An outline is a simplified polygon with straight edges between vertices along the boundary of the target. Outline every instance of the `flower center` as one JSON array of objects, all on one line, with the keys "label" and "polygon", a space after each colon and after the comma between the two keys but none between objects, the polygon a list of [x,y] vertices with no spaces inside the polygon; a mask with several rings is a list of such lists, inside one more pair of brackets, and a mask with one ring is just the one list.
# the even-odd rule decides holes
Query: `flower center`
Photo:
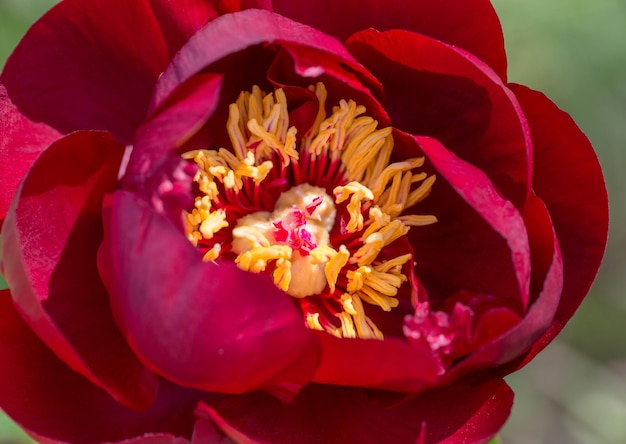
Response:
[{"label": "flower center", "polygon": [[240,219],[232,233],[232,250],[238,255],[236,261],[241,268],[253,272],[256,268],[265,269],[269,260],[276,260],[274,275],[274,280],[277,286],[292,296],[299,298],[320,294],[328,284],[324,272],[324,264],[317,258],[318,254],[330,246],[330,231],[333,227],[336,213],[335,205],[324,189],[306,184],[300,184],[282,193],[278,199],[273,213],[261,211],[253,213]]},{"label": "flower center", "polygon": [[194,179],[199,187],[193,210],[184,214],[188,239],[202,252],[206,261],[232,260],[244,271],[271,274],[274,284],[299,302],[306,326],[340,337],[382,339],[383,333],[368,316],[370,310],[390,311],[399,305],[398,292],[407,283],[412,264],[412,252],[407,243],[396,242],[412,227],[435,223],[436,217],[428,215],[403,214],[406,209],[414,206],[430,193],[435,177],[414,171],[424,163],[423,157],[390,163],[393,141],[391,128],[378,129],[378,122],[366,115],[366,109],[352,101],[341,101],[327,117],[325,86],[319,83],[310,89],[316,93],[319,105],[315,122],[298,143],[296,138],[297,128],[290,126],[286,95],[281,88],[267,94],[255,86],[251,92],[242,92],[236,102],[230,105],[227,127],[232,149],[198,150],[185,153],[183,158],[195,161],[198,171]]}]

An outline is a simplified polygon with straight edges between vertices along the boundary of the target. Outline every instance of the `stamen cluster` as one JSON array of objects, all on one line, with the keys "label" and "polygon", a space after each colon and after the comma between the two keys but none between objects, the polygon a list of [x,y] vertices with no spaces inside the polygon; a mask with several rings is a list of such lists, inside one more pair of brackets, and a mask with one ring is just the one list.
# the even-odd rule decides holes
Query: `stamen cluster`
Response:
[{"label": "stamen cluster", "polygon": [[365,114],[367,110],[353,101],[341,100],[328,117],[326,113],[327,92],[323,84],[319,83],[312,89],[318,98],[319,107],[314,123],[298,144],[296,127],[290,125],[286,95],[280,88],[267,95],[255,86],[251,92],[243,92],[229,110],[227,130],[233,148],[187,152],[182,157],[194,161],[198,168],[195,178],[198,188],[194,210],[184,214],[189,240],[204,253],[204,261],[233,260],[243,270],[255,273],[271,272],[274,283],[300,303],[307,327],[342,337],[383,338],[383,334],[366,314],[366,305],[388,311],[399,305],[398,290],[408,279],[405,267],[412,266],[412,252],[406,247],[404,253],[389,259],[390,254],[380,254],[408,232],[410,227],[435,223],[437,218],[427,215],[404,215],[404,211],[424,199],[431,189],[436,177],[414,171],[425,163],[423,157],[390,163],[394,141],[391,128],[378,129],[378,122]]}]

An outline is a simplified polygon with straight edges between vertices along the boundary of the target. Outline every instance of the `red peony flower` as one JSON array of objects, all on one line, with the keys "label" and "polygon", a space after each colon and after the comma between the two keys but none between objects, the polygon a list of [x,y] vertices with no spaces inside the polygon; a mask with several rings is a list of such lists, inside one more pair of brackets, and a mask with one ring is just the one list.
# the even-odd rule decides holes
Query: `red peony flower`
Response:
[{"label": "red peony flower", "polygon": [[501,378],[525,365],[557,335],[584,298],[602,258],[607,232],[607,201],[602,175],[591,145],[572,120],[542,94],[506,81],[506,60],[499,21],[487,0],[353,1],[64,0],[34,25],[14,52],[0,77],[2,271],[11,289],[2,290],[0,326],[0,407],[41,442],[260,443],[321,443],[486,443],[506,421],[514,395]]}]

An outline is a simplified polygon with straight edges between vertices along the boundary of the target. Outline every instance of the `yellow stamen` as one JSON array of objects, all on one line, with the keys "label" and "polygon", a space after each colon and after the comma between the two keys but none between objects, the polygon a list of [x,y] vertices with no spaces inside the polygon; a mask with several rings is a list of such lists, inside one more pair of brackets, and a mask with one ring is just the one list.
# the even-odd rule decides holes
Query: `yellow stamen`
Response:
[{"label": "yellow stamen", "polygon": [[365,314],[363,305],[359,296],[352,294],[344,294],[340,299],[345,312],[338,314],[342,326],[341,328],[343,337],[353,338],[358,337],[365,339],[376,339],[380,340],[384,339],[384,335]]},{"label": "yellow stamen", "polygon": [[409,227],[405,226],[400,220],[393,220],[376,232],[371,234],[364,240],[364,244],[353,256],[353,260],[360,266],[370,264],[377,256],[383,248],[404,235],[408,232]]},{"label": "yellow stamen", "polygon": [[283,245],[274,245],[267,247],[255,247],[239,255],[235,261],[242,270],[257,273],[265,270],[269,261],[281,259],[288,261],[292,254],[292,250],[289,246]]},{"label": "yellow stamen", "polygon": [[212,261],[216,260],[219,256],[221,251],[221,244],[217,243],[215,244],[214,244],[212,248],[205,253],[203,257],[203,261]]},{"label": "yellow stamen", "polygon": [[320,245],[310,252],[313,264],[321,264],[325,263],[324,271],[326,279],[328,283],[331,295],[335,292],[335,287],[338,276],[342,268],[347,264],[350,254],[345,246],[341,245],[338,252],[328,246]]},{"label": "yellow stamen", "polygon": [[306,316],[306,322],[308,327],[313,330],[324,331],[324,329],[319,320],[320,313],[307,313]]},{"label": "yellow stamen", "polygon": [[333,190],[337,204],[341,203],[346,200],[351,196],[347,209],[350,215],[350,219],[346,227],[346,231],[353,232],[363,230],[363,216],[361,212],[361,207],[364,200],[373,200],[373,194],[369,189],[358,182],[351,182],[346,185],[337,187]]},{"label": "yellow stamen", "polygon": [[201,224],[199,230],[205,239],[209,239],[213,238],[214,234],[220,230],[220,229],[228,226],[228,222],[226,222],[226,211],[219,209],[215,211],[208,214]]},{"label": "yellow stamen", "polygon": [[[378,122],[366,113],[366,109],[352,100],[343,100],[327,115],[327,93],[323,83],[309,87],[318,99],[318,111],[313,123],[298,145],[295,127],[289,125],[289,111],[286,95],[282,88],[267,94],[255,85],[250,92],[242,92],[230,107],[226,128],[232,148],[191,151],[182,155],[199,167],[194,179],[203,195],[195,199],[194,210],[182,213],[188,239],[204,251],[203,261],[215,261],[226,252],[237,255],[235,261],[240,269],[254,273],[271,272],[274,284],[292,297],[302,299],[321,295],[328,300],[315,309],[316,303],[302,302],[305,313],[305,323],[309,328],[345,338],[383,339],[383,334],[366,314],[364,303],[389,311],[399,305],[398,292],[408,279],[402,268],[414,258],[408,253],[388,260],[379,259],[382,250],[407,233],[410,227],[427,225],[436,222],[436,216],[404,214],[406,210],[420,202],[431,192],[436,177],[416,170],[424,164],[423,156],[390,164],[394,143],[392,127],[378,128]],[[272,209],[250,213],[245,209],[265,205],[266,193],[299,176],[305,179],[281,193]],[[240,217],[232,231],[218,232],[229,225],[226,211],[240,202],[246,216]],[[314,180],[329,165],[325,186],[315,186]],[[336,251],[332,238],[338,232],[347,238]],[[337,228],[336,217],[347,225]],[[325,193],[332,185],[334,198]],[[262,183],[267,180],[273,181],[268,188]],[[332,312],[337,318],[328,319]]]}]

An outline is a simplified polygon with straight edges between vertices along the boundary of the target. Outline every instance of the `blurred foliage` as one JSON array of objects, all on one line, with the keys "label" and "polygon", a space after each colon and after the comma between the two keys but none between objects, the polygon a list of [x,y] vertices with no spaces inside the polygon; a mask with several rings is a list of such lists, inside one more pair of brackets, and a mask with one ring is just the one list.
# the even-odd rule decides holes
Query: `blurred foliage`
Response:
[{"label": "blurred foliage", "polygon": [[[561,337],[525,369],[507,379],[516,392],[516,402],[511,419],[503,432],[501,442],[508,444],[570,443],[575,444],[617,444],[626,442],[626,301],[622,294],[626,284],[626,223],[626,182],[622,170],[626,164],[626,3],[622,0],[526,0],[522,1],[492,0],[502,20],[509,59],[509,81],[524,84],[544,92],[572,115],[594,144],[605,172],[611,205],[610,241],[605,261],[593,290]],[[32,22],[57,1],[53,0],[0,0],[0,66]],[[22,443],[28,440],[8,419],[0,417],[0,443]],[[572,183],[572,187],[584,187],[585,183]]]}]

